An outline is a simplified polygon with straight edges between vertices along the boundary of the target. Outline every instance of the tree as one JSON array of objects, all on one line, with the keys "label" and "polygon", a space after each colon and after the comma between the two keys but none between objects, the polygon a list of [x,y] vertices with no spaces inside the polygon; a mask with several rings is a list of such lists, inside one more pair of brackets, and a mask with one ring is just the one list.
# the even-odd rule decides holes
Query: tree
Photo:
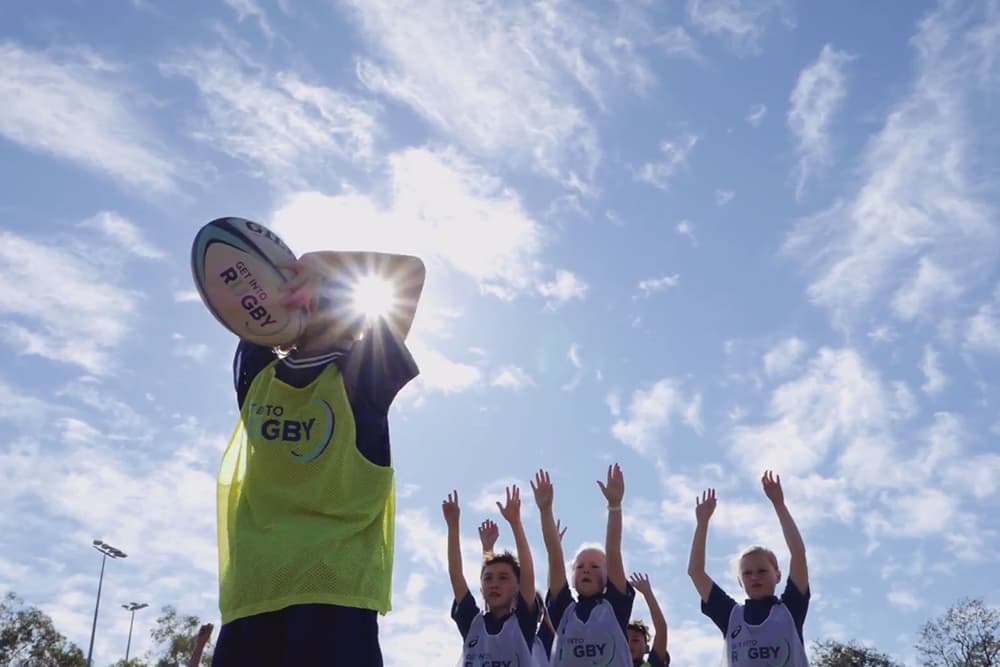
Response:
[{"label": "tree", "polygon": [[887,655],[853,641],[846,643],[829,640],[822,642],[813,642],[814,656],[809,663],[814,667],[902,667],[899,663],[895,662]]},{"label": "tree", "polygon": [[[150,661],[151,667],[186,667],[189,659],[196,648],[200,631],[203,626],[198,617],[193,615],[179,616],[174,607],[168,605],[162,608],[161,614],[156,621],[156,626],[150,633],[157,646]],[[200,661],[201,665],[208,667],[211,663],[211,642],[208,642]]]},{"label": "tree", "polygon": [[11,591],[0,602],[0,664],[4,667],[48,667],[54,665],[61,667],[84,667],[86,662],[83,652],[56,630],[50,617],[36,607],[28,606]]},{"label": "tree", "polygon": [[981,599],[970,599],[966,598],[951,607],[941,616],[926,623],[921,630],[916,646],[925,667],[1000,667],[1000,611],[986,606]]}]

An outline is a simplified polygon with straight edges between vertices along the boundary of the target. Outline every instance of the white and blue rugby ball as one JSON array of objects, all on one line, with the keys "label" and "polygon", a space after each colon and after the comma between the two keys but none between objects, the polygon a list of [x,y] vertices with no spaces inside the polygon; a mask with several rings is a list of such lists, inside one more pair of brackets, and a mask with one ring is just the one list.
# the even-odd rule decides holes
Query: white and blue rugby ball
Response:
[{"label": "white and blue rugby ball", "polygon": [[277,265],[295,259],[295,255],[277,235],[259,223],[236,217],[217,218],[206,224],[194,238],[191,255],[192,270],[195,284],[202,301],[219,322],[241,339],[261,345],[282,346],[294,343],[305,330],[309,315],[306,306],[291,309],[281,306],[278,291],[287,279]]}]

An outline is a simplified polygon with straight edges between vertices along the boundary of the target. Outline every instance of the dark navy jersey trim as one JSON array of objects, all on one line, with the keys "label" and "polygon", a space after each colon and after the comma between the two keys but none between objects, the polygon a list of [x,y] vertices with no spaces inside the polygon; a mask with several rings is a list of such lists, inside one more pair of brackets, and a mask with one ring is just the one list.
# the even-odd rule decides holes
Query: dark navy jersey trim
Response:
[{"label": "dark navy jersey trim", "polygon": [[335,350],[333,351],[313,356],[303,357],[296,357],[293,353],[281,359],[280,363],[284,364],[290,368],[303,368],[320,366],[324,366],[345,356],[348,352],[344,350]]}]

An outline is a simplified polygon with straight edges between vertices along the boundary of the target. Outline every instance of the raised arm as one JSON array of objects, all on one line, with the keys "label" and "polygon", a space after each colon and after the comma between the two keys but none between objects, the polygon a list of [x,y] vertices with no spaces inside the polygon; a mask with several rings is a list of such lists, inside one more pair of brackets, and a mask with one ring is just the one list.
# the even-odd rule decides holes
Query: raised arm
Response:
[{"label": "raised arm", "polygon": [[607,523],[605,548],[608,580],[618,591],[625,593],[627,586],[627,581],[621,552],[622,534],[622,501],[624,494],[624,479],[620,467],[617,463],[608,468],[606,483],[596,481],[607,501]]},{"label": "raised arm", "polygon": [[763,490],[767,498],[771,501],[779,521],[787,547],[790,553],[789,578],[802,594],[807,593],[809,584],[808,570],[805,547],[800,533],[785,503],[780,481],[780,477],[769,470],[765,472],[761,479]]},{"label": "raised arm", "polygon": [[449,494],[446,500],[442,502],[442,510],[448,528],[447,539],[448,571],[456,603],[461,601],[469,591],[467,583],[463,573],[459,525],[460,511],[457,490]]},{"label": "raised arm", "polygon": [[654,628],[654,639],[651,651],[664,663],[666,659],[668,642],[668,632],[665,618],[654,594],[647,574],[633,573],[629,580],[633,587],[642,594],[649,609],[651,618]]},{"label": "raised arm", "polygon": [[286,295],[282,302],[288,305],[312,303],[314,298],[325,296],[340,308],[351,305],[352,296],[362,279],[375,278],[385,282],[391,293],[393,303],[389,312],[385,314],[386,320],[400,338],[404,340],[410,329],[425,280],[425,268],[422,260],[414,256],[369,252],[353,252],[323,251],[304,254],[299,260],[281,266],[295,274],[285,286]]},{"label": "raised arm", "polygon": [[536,473],[534,481],[530,482],[540,514],[543,537],[548,556],[548,587],[550,596],[554,596],[562,590],[567,584],[564,559],[560,534],[553,513],[553,505],[554,491],[548,471],[540,470]]},{"label": "raised arm", "polygon": [[706,559],[705,555],[709,520],[716,507],[716,493],[714,487],[703,491],[700,500],[696,497],[696,527],[693,538],[689,560],[688,573],[703,602],[707,602],[714,583],[705,570]]},{"label": "raised arm", "polygon": [[518,486],[506,487],[506,501],[503,506],[497,501],[497,506],[501,514],[509,524],[514,537],[520,569],[520,590],[521,596],[526,603],[529,612],[534,613],[536,601],[535,578],[533,562],[529,544],[522,524],[520,511],[521,507],[520,492]]},{"label": "raised arm", "polygon": [[482,553],[484,561],[493,557],[494,553],[494,548],[499,536],[499,528],[496,523],[489,519],[485,519],[480,525],[478,530],[482,548]]}]

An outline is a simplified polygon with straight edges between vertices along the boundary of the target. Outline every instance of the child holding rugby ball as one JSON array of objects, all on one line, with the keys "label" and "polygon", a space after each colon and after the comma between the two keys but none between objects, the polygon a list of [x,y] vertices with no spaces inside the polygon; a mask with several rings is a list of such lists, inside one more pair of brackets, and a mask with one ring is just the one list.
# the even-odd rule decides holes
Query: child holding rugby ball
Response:
[{"label": "child holding rugby ball", "polygon": [[[425,279],[424,265],[417,257],[361,252],[312,252],[282,267],[294,274],[283,288],[283,306],[309,306],[310,316],[304,332],[285,355],[263,346],[241,341],[234,356],[234,381],[241,417],[223,458],[218,484],[221,628],[212,663],[216,667],[311,667],[382,667],[377,618],[389,610],[394,536],[394,475],[390,456],[388,410],[397,392],[419,373],[405,344]],[[384,316],[366,319],[352,302],[351,286],[364,276],[378,276],[395,284],[395,302]]]}]

